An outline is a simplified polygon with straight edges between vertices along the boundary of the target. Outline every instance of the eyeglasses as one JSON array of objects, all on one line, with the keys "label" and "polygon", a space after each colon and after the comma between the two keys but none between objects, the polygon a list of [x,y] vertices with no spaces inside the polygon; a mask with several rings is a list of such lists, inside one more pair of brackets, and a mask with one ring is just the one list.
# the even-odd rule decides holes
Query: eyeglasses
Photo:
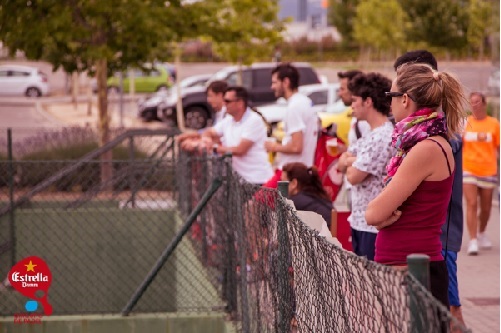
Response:
[{"label": "eyeglasses", "polygon": [[401,97],[405,95],[407,95],[413,102],[414,100],[409,94],[401,92],[393,92],[389,91],[391,92],[385,92],[386,97],[391,98],[397,97]]},{"label": "eyeglasses", "polygon": [[232,100],[226,99],[223,100],[225,104],[230,104],[230,103],[238,101],[239,99]]}]

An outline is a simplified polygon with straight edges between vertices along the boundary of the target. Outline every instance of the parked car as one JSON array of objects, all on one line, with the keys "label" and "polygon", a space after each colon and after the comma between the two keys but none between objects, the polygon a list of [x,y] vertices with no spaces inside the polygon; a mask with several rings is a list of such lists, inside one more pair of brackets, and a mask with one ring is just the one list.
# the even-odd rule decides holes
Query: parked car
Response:
[{"label": "parked car", "polygon": [[[133,69],[124,73],[123,82],[123,88],[124,92],[129,92],[130,82],[130,73],[132,72],[134,76],[134,86],[136,92],[153,92],[168,88],[172,86],[172,81],[168,70],[163,66],[155,65],[151,70]],[[117,92],[120,91],[120,80],[119,73],[116,73],[115,75],[107,80],[107,84],[108,90]]]},{"label": "parked car", "polygon": [[2,65],[0,68],[0,94],[7,95],[24,95],[28,97],[40,97],[49,94],[49,88],[47,75],[36,68],[18,65]]},{"label": "parked car", "polygon": [[[322,128],[326,128],[334,123],[336,127],[335,131],[342,140],[346,142],[351,120],[351,109],[346,107],[342,101],[338,98],[337,91],[339,88],[339,83],[332,83],[328,84],[320,84],[308,85],[299,87],[299,92],[304,94],[312,100],[313,108],[317,113],[320,119]],[[280,140],[284,137],[283,121],[285,117],[287,106],[285,99],[279,99],[276,103],[263,106],[257,108],[269,123],[274,127],[273,136]]]},{"label": "parked car", "polygon": [[500,94],[500,72],[499,68],[495,68],[491,73],[488,79],[487,85],[488,95],[493,96],[499,96]]},{"label": "parked car", "polygon": [[[249,104],[254,107],[275,101],[276,99],[271,88],[271,72],[277,63],[256,63],[250,66],[244,66],[241,68],[242,80],[242,85],[248,90],[249,96]],[[187,127],[198,129],[205,127],[208,123],[209,119],[213,119],[213,112],[206,100],[206,87],[185,89],[182,93],[183,110],[185,114],[185,122]],[[314,69],[308,63],[293,63],[298,68],[300,75],[300,85],[313,84],[320,83],[320,79]],[[239,68],[236,66],[230,66],[222,69],[214,74],[207,83],[217,80],[225,80],[230,86],[237,85]],[[157,117],[164,120],[176,122],[176,105],[177,95],[173,94],[171,102],[166,107]]]},{"label": "parked car", "polygon": [[158,116],[167,106],[173,102],[176,103],[178,100],[173,100],[173,96],[177,99],[177,87],[179,84],[182,91],[188,88],[195,87],[197,88],[204,87],[206,83],[212,75],[208,74],[201,75],[198,75],[187,77],[167,90],[160,90],[148,98],[138,100],[138,116],[146,121],[159,120]]}]

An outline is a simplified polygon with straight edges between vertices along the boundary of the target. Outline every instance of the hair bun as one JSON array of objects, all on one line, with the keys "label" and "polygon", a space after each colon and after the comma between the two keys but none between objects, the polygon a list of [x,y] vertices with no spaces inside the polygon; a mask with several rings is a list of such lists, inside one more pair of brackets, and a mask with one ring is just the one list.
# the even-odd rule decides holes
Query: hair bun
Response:
[{"label": "hair bun", "polygon": [[437,82],[440,81],[440,72],[436,71],[433,73],[433,77]]}]

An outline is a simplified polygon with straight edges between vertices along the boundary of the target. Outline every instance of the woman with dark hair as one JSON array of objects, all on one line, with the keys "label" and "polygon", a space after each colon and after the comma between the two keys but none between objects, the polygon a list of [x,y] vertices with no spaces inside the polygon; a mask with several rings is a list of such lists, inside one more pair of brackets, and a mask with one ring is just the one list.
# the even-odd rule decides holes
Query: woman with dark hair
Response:
[{"label": "woman with dark hair", "polygon": [[293,201],[297,210],[310,211],[316,212],[322,216],[330,229],[331,221],[332,203],[330,200],[329,196],[323,187],[318,173],[315,167],[308,167],[302,163],[298,162],[293,163],[289,163],[283,166],[281,178],[282,181],[289,181],[289,199]]},{"label": "woman with dark hair", "polygon": [[445,221],[451,196],[455,165],[452,149],[448,140],[461,132],[465,115],[464,108],[466,101],[461,84],[455,77],[446,72],[437,72],[427,65],[421,64],[404,64],[398,68],[397,75],[387,95],[391,100],[391,109],[397,123],[392,135],[392,145],[398,151],[387,166],[386,188],[368,204],[365,216],[367,223],[379,229],[376,241],[375,261],[386,265],[406,267],[407,255],[418,253],[428,255],[430,259],[430,281],[431,293],[448,308],[448,274],[446,264],[442,255],[442,245],[440,240],[441,228]]}]

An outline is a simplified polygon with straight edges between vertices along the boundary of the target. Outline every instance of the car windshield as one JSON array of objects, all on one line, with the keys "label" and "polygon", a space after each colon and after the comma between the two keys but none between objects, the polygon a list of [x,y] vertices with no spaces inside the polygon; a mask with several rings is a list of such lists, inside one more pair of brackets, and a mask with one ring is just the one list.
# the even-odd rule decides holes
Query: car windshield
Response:
[{"label": "car windshield", "polygon": [[231,72],[235,71],[231,69],[223,69],[213,74],[213,75],[208,82],[209,83],[218,80],[225,80]]}]

